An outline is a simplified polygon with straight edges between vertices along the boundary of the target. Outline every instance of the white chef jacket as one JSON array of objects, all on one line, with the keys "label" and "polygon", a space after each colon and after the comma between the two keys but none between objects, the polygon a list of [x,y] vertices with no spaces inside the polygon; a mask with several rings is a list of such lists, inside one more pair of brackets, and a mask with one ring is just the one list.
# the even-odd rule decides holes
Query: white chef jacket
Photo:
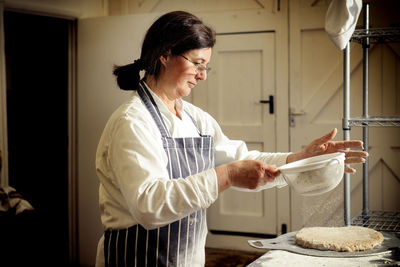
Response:
[{"label": "white chef jacket", "polygon": [[[148,229],[152,229],[163,226],[184,217],[196,210],[208,208],[218,197],[218,184],[215,170],[211,169],[185,178],[175,179],[170,179],[166,168],[168,159],[162,145],[161,132],[135,90],[130,98],[114,112],[105,127],[99,143],[96,155],[96,171],[100,181],[99,196],[101,219],[105,229],[116,229],[127,228],[138,223]],[[272,165],[280,166],[286,163],[287,153],[264,153],[257,151],[248,151],[244,141],[231,140],[224,135],[219,125],[209,114],[197,107],[183,100],[177,100],[177,106],[181,107],[180,113],[182,120],[170,112],[164,103],[156,94],[149,90],[159,109],[171,137],[198,137],[199,133],[191,118],[187,115],[185,110],[193,117],[203,135],[209,135],[214,138],[216,166],[238,160],[249,159],[260,160]],[[267,184],[264,188],[287,185],[280,175],[275,181]],[[99,250],[103,247],[100,239]]]}]

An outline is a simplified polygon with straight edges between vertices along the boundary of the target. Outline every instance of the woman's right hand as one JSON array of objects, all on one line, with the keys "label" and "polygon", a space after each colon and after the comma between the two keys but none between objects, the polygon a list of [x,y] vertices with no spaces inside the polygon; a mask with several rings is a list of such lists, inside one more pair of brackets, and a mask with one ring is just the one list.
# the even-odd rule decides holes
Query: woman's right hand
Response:
[{"label": "woman's right hand", "polygon": [[256,189],[257,187],[265,185],[266,183],[274,181],[276,177],[281,173],[275,166],[269,165],[261,161],[253,160],[240,160],[242,161],[237,161],[217,167],[215,169],[217,174],[218,180],[219,193],[223,191],[232,186],[250,189]]}]

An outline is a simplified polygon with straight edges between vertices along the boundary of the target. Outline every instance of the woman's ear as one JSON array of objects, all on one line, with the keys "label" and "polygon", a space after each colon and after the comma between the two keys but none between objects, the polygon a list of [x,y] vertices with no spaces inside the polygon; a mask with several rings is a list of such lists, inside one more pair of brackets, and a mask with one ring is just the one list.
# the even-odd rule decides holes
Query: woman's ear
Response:
[{"label": "woman's ear", "polygon": [[168,60],[168,56],[162,55],[160,58],[160,60],[161,64],[165,67]]},{"label": "woman's ear", "polygon": [[161,64],[165,67],[167,63],[167,62],[169,59],[171,54],[170,50],[168,51],[161,56],[160,55],[160,60]]}]

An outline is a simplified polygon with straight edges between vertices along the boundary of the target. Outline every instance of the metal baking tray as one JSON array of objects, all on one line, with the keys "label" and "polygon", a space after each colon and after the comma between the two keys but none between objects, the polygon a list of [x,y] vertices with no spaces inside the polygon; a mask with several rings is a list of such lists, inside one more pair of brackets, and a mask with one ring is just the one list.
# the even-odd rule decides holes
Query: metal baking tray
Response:
[{"label": "metal baking tray", "polygon": [[249,245],[253,247],[261,249],[276,250],[283,250],[300,254],[312,256],[323,257],[336,257],[340,258],[345,257],[357,257],[378,255],[382,254],[391,253],[391,251],[400,248],[400,239],[391,233],[383,232],[384,240],[381,245],[377,246],[372,249],[366,250],[364,251],[348,252],[326,251],[301,247],[295,244],[295,236],[296,232],[290,232],[275,238],[271,239],[253,240],[248,240]]}]

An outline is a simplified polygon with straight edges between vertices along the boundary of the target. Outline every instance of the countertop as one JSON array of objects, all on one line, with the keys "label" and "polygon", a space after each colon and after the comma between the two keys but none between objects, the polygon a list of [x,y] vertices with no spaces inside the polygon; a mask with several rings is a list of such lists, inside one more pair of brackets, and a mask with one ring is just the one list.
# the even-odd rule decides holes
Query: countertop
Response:
[{"label": "countertop", "polygon": [[303,255],[282,250],[270,250],[262,256],[252,263],[247,266],[250,267],[281,267],[283,266],[288,267],[292,266],[299,267],[314,267],[312,266],[337,267],[374,266],[400,266],[400,262],[398,258],[394,259],[392,252],[388,251],[388,252],[380,255],[359,257],[345,258],[341,258],[319,257]]}]

